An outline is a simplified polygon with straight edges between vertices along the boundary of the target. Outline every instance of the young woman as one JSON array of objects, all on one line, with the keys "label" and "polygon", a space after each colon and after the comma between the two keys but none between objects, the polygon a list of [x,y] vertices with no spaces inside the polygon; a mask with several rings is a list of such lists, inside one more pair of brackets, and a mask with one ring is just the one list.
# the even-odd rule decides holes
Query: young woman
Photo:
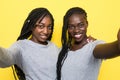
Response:
[{"label": "young woman", "polygon": [[[21,33],[17,40],[11,47],[6,49],[1,47],[0,50],[0,67],[8,67],[14,65],[17,70],[17,73],[19,73],[19,76],[18,78],[21,80],[55,80],[56,76],[56,65],[58,54],[58,47],[50,41],[52,37],[54,22],[54,20],[52,14],[45,8],[37,8],[33,10],[32,10],[25,21],[21,31]],[[23,74],[18,72],[20,71],[20,69],[25,73],[22,75]]]},{"label": "young woman", "polygon": [[57,80],[97,80],[98,75],[100,67],[102,60],[103,59],[112,58],[120,55],[120,30],[118,33],[118,40],[110,43],[105,43],[105,42],[100,40],[96,40],[92,42],[87,42],[88,37],[86,33],[87,33],[88,22],[87,19],[87,14],[84,9],[77,7],[73,7],[68,10],[64,17],[63,27],[62,34],[62,48],[58,58],[57,67]]}]

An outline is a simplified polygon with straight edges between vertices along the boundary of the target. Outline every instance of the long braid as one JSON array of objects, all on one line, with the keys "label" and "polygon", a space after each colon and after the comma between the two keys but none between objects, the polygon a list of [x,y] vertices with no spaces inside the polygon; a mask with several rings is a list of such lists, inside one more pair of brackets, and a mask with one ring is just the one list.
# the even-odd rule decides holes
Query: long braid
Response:
[{"label": "long braid", "polygon": [[61,69],[65,59],[66,59],[68,50],[69,45],[68,47],[69,42],[68,44],[67,33],[67,24],[68,20],[66,16],[64,16],[63,24],[62,31],[62,36],[61,40],[62,44],[62,48],[59,54],[57,64],[57,80],[61,80]]},{"label": "long braid", "polygon": [[83,8],[76,7],[72,7],[74,8],[70,8],[66,13],[64,17],[63,22],[62,35],[62,40],[61,38],[62,42],[62,48],[59,54],[57,64],[57,80],[61,80],[61,69],[64,62],[67,56],[68,51],[71,46],[71,43],[72,39],[67,32],[68,26],[68,20],[71,15],[75,13],[77,13],[85,15],[85,18],[87,18],[87,14],[86,14],[85,10],[81,9]]},{"label": "long braid", "polygon": [[[53,31],[54,21],[52,14],[45,8],[37,8],[33,10],[32,9],[31,13],[30,13],[25,21],[21,30],[21,32],[18,38],[16,39],[19,40],[26,39],[32,34],[32,30],[31,32],[32,28],[34,28],[36,23],[39,18],[40,18],[40,22],[41,22],[43,18],[47,15],[49,15],[52,21],[52,32],[49,38],[47,39],[50,40],[51,40]],[[16,65],[14,65],[14,68],[12,65],[13,72],[16,79],[15,73],[16,71],[19,80],[26,80],[24,72]]]}]

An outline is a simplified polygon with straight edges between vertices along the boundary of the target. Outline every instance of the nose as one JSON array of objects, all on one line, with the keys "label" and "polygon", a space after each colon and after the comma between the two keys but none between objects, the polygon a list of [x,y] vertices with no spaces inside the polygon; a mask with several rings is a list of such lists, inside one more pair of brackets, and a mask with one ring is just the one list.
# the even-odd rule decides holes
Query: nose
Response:
[{"label": "nose", "polygon": [[43,32],[44,34],[48,34],[48,28],[46,27],[44,27]]},{"label": "nose", "polygon": [[79,32],[81,30],[77,27],[75,27],[74,30],[74,32]]}]

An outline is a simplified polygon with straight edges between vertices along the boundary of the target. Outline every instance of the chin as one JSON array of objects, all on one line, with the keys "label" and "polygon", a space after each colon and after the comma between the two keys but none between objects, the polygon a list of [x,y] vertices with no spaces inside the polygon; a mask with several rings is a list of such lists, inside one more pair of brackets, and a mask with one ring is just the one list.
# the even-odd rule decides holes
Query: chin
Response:
[{"label": "chin", "polygon": [[83,38],[79,38],[81,39],[76,39],[73,41],[77,44],[80,44],[82,42]]},{"label": "chin", "polygon": [[49,43],[46,41],[42,42],[44,41],[42,41],[38,43],[41,43],[39,44],[47,45]]}]

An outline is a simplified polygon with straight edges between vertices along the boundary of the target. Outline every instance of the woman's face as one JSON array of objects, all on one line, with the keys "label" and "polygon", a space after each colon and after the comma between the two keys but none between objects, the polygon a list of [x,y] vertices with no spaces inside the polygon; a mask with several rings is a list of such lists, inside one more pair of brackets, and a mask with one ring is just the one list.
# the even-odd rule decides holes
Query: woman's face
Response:
[{"label": "woman's face", "polygon": [[79,43],[87,37],[86,35],[88,23],[85,17],[85,15],[81,14],[76,14],[78,13],[71,15],[68,20],[68,30],[69,36],[71,36],[74,41],[75,42]]},{"label": "woman's face", "polygon": [[45,16],[40,22],[40,19],[38,19],[38,22],[37,20],[35,28],[32,29],[32,36],[31,40],[38,43],[45,45],[47,44],[47,41],[50,36],[52,32],[52,21],[50,17],[51,16],[46,15],[48,16]]}]

